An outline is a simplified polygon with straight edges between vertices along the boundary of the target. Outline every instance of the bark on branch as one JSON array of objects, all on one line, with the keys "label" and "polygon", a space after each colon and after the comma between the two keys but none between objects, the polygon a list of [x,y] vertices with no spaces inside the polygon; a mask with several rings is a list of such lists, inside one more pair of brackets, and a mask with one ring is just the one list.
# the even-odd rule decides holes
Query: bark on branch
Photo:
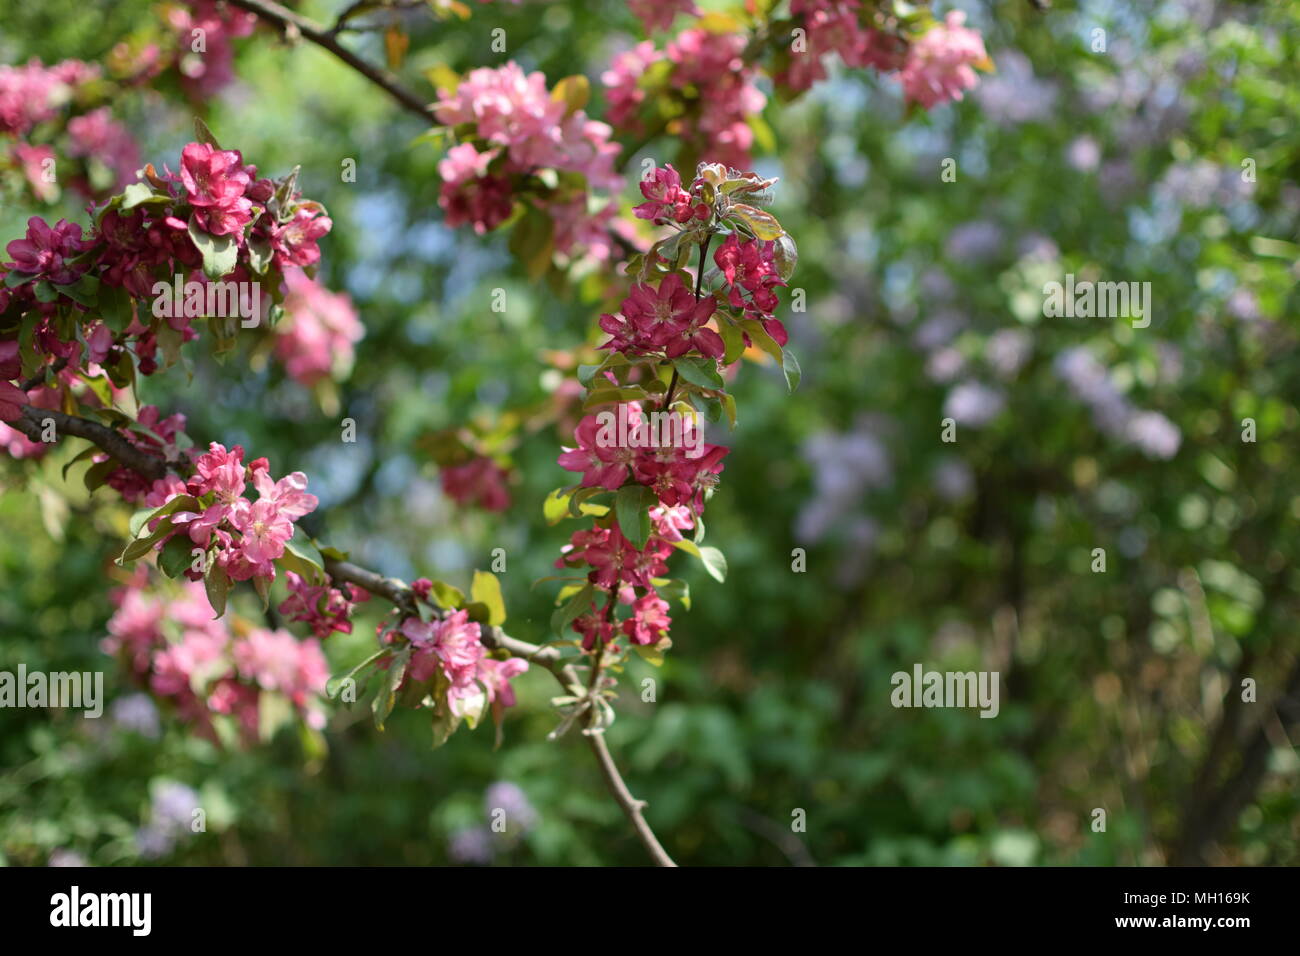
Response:
[{"label": "bark on branch", "polygon": [[405,88],[391,72],[368,62],[342,45],[330,30],[271,0],[225,0],[230,4],[254,14],[263,20],[277,27],[289,37],[297,35],[325,49],[374,84],[381,88],[406,109],[432,124],[437,124],[431,107],[417,95]]},{"label": "bark on branch", "polygon": [[[22,416],[9,424],[34,441],[41,441],[44,419],[53,419],[58,435],[70,435],[88,440],[125,466],[150,479],[162,478],[173,468],[172,464],[130,443],[119,431],[94,421],[52,410],[23,406]],[[632,796],[615,763],[601,734],[589,734],[587,738],[608,787],[648,853],[658,866],[675,866],[644,817],[645,802]],[[563,660],[557,648],[538,645],[508,635],[498,627],[487,625],[482,627],[484,645],[504,649],[512,655],[537,664],[550,671],[566,693],[581,683],[572,666]],[[347,561],[325,558],[325,570],[334,581],[353,583],[385,599],[404,612],[415,615],[415,597],[409,585]]]}]

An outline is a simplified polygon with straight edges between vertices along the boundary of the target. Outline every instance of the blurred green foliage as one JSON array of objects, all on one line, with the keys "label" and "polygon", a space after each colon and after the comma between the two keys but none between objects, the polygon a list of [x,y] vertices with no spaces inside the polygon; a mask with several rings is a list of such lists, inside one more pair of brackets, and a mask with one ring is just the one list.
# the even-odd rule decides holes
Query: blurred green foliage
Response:
[{"label": "blurred green foliage", "polygon": [[[1297,661],[1300,361],[1295,318],[1300,208],[1300,10],[1289,4],[1062,2],[1046,13],[1011,1],[965,4],[1000,70],[963,102],[908,118],[889,79],[841,71],[806,96],[765,109],[778,148],[755,165],[781,178],[773,211],[799,243],[804,312],[784,314],[805,373],[800,392],[788,397],[778,370],[747,365],[735,387],[741,415],[707,532],[732,566],[724,586],[679,556],[695,605],[674,615],[674,647],[661,671],[635,660],[626,676],[610,744],[666,847],[682,864],[1158,864],[1175,859],[1190,827],[1213,831],[1198,851],[1208,863],[1300,863],[1300,762],[1269,710]],[[323,501],[315,534],[395,576],[437,576],[463,586],[503,546],[511,633],[543,641],[552,591],[538,586],[573,527],[542,522],[541,499],[564,481],[554,428],[520,433],[512,509],[497,517],[454,507],[415,441],[424,432],[547,405],[557,378],[547,353],[596,341],[594,291],[531,283],[511,261],[505,236],[445,230],[437,204],[436,147],[418,142],[420,123],[321,50],[261,32],[238,44],[238,85],[205,112],[215,133],[270,175],[302,165],[301,184],[336,220],[323,248],[322,278],[353,296],[367,330],[335,417],[279,372],[234,359],[147,383],[153,404],[186,412],[194,438],[244,444],[278,473],[301,467]],[[550,676],[528,674],[499,751],[486,729],[431,752],[426,714],[402,711],[378,734],[363,706],[335,708],[322,756],[287,738],[248,752],[220,752],[166,717],[158,739],[59,712],[0,710],[0,852],[9,863],[42,864],[60,847],[98,864],[145,862],[136,839],[158,780],[182,781],[202,794],[209,832],[182,839],[162,863],[444,864],[456,834],[485,824],[484,788],[501,779],[520,785],[540,820],[497,864],[641,864],[645,858],[578,739],[551,741]],[[0,464],[0,667],[97,668],[125,507],[59,477],[72,448],[39,465]],[[614,49],[640,35],[623,3],[477,4],[466,23],[413,17],[405,81],[432,100],[420,70],[443,62],[457,71],[514,59],[555,79],[579,71],[596,80]],[[154,13],[143,0],[100,5],[48,0],[6,12],[0,60],[96,58]],[[889,675],[919,662],[936,669],[1001,671],[1001,715],[983,721],[971,710],[894,710]],[[1043,318],[1042,283],[1065,275],[1152,283],[1154,321]],[[1172,457],[1120,437],[1069,385],[1061,356],[1093,356],[1126,406],[1161,413],[1178,432]],[[149,161],[171,163],[189,137],[190,113],[147,94],[120,104]],[[1249,774],[1241,744],[1267,725],[1268,769],[1221,826],[1193,798]],[[940,441],[963,381],[994,390],[1002,407],[983,427],[958,424],[956,443]],[[1232,745],[1203,768],[1223,703],[1245,676],[1259,684]],[[355,633],[325,642],[336,673],[365,657],[379,602],[364,609]],[[0,208],[5,240],[41,209]],[[673,161],[673,141],[661,138],[627,160]],[[338,442],[341,416],[357,420],[359,444]],[[489,53],[489,31],[506,27],[509,53]],[[110,698],[132,692],[124,676],[109,670]],[[1108,811],[1107,832],[1090,831],[1094,807]],[[792,572],[792,549],[807,548],[807,572]],[[641,701],[642,680],[657,679],[657,703]],[[378,61],[380,38],[367,35],[357,47]],[[357,160],[357,183],[339,180],[346,158]],[[1026,350],[1010,373],[999,347]],[[507,311],[490,310],[492,289],[506,289]],[[1258,442],[1240,440],[1246,417],[1258,422]],[[1107,29],[1107,51],[1091,50],[1096,26]]]}]

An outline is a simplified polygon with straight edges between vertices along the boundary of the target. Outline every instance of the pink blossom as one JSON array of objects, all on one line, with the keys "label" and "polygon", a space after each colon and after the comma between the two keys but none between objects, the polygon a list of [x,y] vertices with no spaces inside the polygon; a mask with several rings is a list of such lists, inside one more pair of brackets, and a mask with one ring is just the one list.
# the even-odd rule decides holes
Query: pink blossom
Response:
[{"label": "pink blossom", "polygon": [[[567,471],[583,471],[582,487],[600,487],[615,491],[623,485],[636,458],[635,450],[612,442],[606,443],[601,441],[599,420],[595,413],[583,418],[575,431],[576,448],[563,447],[563,452],[558,459],[558,464]],[[638,403],[626,403],[628,423],[632,427],[637,427],[641,421],[641,409]]]},{"label": "pink blossom", "polygon": [[22,168],[23,174],[33,195],[42,202],[51,202],[58,196],[58,189],[53,177],[47,174],[54,169],[55,152],[50,146],[34,146],[19,142],[13,149],[14,157]]},{"label": "pink blossom", "polygon": [[652,590],[648,590],[644,595],[633,603],[633,614],[622,623],[623,632],[636,644],[643,645],[657,643],[671,625],[671,618],[667,615],[669,605]]},{"label": "pink blossom", "polygon": [[634,212],[638,218],[664,222],[671,220],[683,224],[694,217],[705,221],[710,213],[708,205],[701,201],[694,200],[691,195],[681,188],[681,177],[670,164],[665,167],[656,167],[651,177],[640,181],[640,190],[647,201],[635,207]]},{"label": "pink blossom", "polygon": [[639,81],[652,64],[664,58],[664,54],[656,49],[652,41],[646,40],[630,49],[615,55],[608,70],[601,75],[601,82],[607,88],[608,114],[609,121],[620,127],[633,126],[635,115],[646,96],[646,91],[640,88]]},{"label": "pink blossom", "polygon": [[724,349],[722,341],[716,333],[701,327],[715,312],[716,302],[711,295],[697,300],[676,272],[664,277],[657,288],[645,283],[636,283],[620,306],[621,312],[637,331],[632,344],[641,348],[664,348],[670,357],[676,357],[696,346],[708,355],[715,351],[719,357]]},{"label": "pink blossom", "polygon": [[58,108],[69,94],[68,84],[57,69],[47,69],[34,57],[24,66],[0,65],[0,132],[23,137],[33,126],[57,116]]},{"label": "pink blossom", "polygon": [[[740,307],[751,305],[761,313],[772,313],[778,305],[777,297],[771,290],[772,286],[786,285],[777,272],[774,257],[774,243],[770,241],[747,240],[742,243],[733,232],[715,253],[714,260],[729,285],[729,300],[733,306]],[[745,297],[744,292],[749,292],[749,302]]]},{"label": "pink blossom", "polygon": [[506,484],[508,472],[488,457],[479,457],[465,464],[442,467],[440,474],[441,483],[444,493],[463,506],[476,505],[490,511],[505,511],[510,505],[511,500]]},{"label": "pink blossom", "polygon": [[134,179],[134,174],[141,164],[138,147],[128,131],[113,119],[109,107],[102,107],[92,112],[70,119],[67,127],[70,141],[68,151],[71,156],[95,158],[103,162],[115,175],[115,187],[119,190]]},{"label": "pink blossom", "polygon": [[235,235],[238,242],[242,239],[242,230],[251,220],[251,202],[244,195],[252,180],[238,151],[218,150],[208,143],[193,142],[182,150],[180,177],[200,227],[214,235]]},{"label": "pink blossom", "polygon": [[290,596],[279,605],[279,612],[291,621],[304,622],[308,624],[317,638],[323,639],[336,631],[347,634],[353,633],[350,619],[355,603],[369,599],[369,593],[348,583],[345,591],[327,584],[311,586],[298,574],[288,570],[285,577]]},{"label": "pink blossom", "polygon": [[289,220],[284,223],[274,222],[270,227],[270,240],[274,255],[274,261],[277,267],[287,272],[291,266],[306,267],[314,264],[320,260],[318,241],[332,229],[332,221],[317,203],[303,203],[298,206]]},{"label": "pink blossom", "polygon": [[14,261],[6,266],[12,270],[47,279],[52,283],[61,285],[75,282],[88,268],[88,263],[74,263],[69,261],[90,247],[94,242],[83,241],[81,226],[61,219],[52,227],[39,217],[30,217],[26,238],[10,241],[5,248]]},{"label": "pink blossom", "polygon": [[682,531],[694,528],[695,520],[689,508],[683,505],[668,507],[660,505],[650,509],[650,515],[656,536],[668,541],[675,541],[683,539]]},{"label": "pink blossom", "polygon": [[973,66],[985,63],[988,59],[981,35],[976,31],[964,27],[965,15],[962,11],[948,12],[944,22],[935,26],[911,45],[906,61],[899,75],[905,98],[927,109],[947,100],[962,100],[964,91],[974,87],[978,80]]},{"label": "pink blossom", "polygon": [[327,377],[345,378],[352,367],[355,343],[363,337],[364,331],[349,297],[341,293],[333,293],[298,269],[290,269],[285,274],[286,293],[283,304],[287,316],[276,328],[276,355],[284,363],[288,375],[301,384],[309,387]]},{"label": "pink blossom", "polygon": [[632,13],[641,20],[647,33],[666,30],[679,13],[697,16],[701,12],[692,0],[628,0],[628,6]]},{"label": "pink blossom", "polygon": [[488,701],[503,708],[516,706],[516,695],[509,681],[520,674],[525,673],[529,668],[529,663],[521,658],[512,657],[504,661],[484,657],[478,664],[477,677],[485,689]]},{"label": "pink blossom", "polygon": [[[169,9],[169,25],[175,30],[182,49],[178,65],[183,85],[192,95],[204,99],[211,97],[234,80],[232,38],[250,35],[257,21],[256,15],[227,4],[218,5],[212,0],[189,0],[190,9],[180,5]],[[190,49],[197,29],[204,38],[204,52]]]}]

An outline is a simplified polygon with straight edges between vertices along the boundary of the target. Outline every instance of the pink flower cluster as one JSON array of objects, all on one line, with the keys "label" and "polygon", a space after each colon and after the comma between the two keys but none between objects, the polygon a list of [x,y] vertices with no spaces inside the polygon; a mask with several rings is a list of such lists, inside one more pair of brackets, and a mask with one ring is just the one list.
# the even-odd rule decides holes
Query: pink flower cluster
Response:
[{"label": "pink flower cluster", "polygon": [[[679,444],[661,444],[657,447],[625,444],[602,435],[603,426],[596,413],[582,419],[575,433],[577,448],[565,448],[557,462],[566,470],[583,473],[581,486],[617,490],[630,479],[653,490],[661,504],[669,508],[688,504],[696,514],[702,514],[705,494],[716,485],[723,467],[722,460],[730,451],[727,447],[700,442],[690,419],[686,417],[685,432]],[[630,402],[619,406],[619,415],[625,418],[629,432],[642,429],[648,424],[638,403]]]},{"label": "pink flower cluster", "polygon": [[[657,169],[640,184],[645,201],[635,210],[638,217],[677,228],[677,235],[655,246],[638,268],[642,280],[634,284],[616,314],[602,314],[599,326],[611,336],[600,348],[620,353],[624,362],[607,361],[591,389],[632,386],[673,363],[671,380],[661,397],[647,397],[658,406],[647,414],[641,401],[613,401],[583,418],[575,428],[576,447],[565,447],[557,462],[566,470],[583,474],[579,485],[569,491],[579,503],[590,498],[583,490],[619,491],[613,507],[595,519],[594,527],[574,533],[555,565],[561,568],[589,568],[586,585],[607,596],[603,606],[595,599],[572,622],[586,649],[608,644],[621,633],[636,644],[660,644],[671,622],[655,581],[668,573],[667,559],[687,529],[696,527],[712,489],[717,485],[728,447],[704,443],[696,416],[678,413],[679,382],[688,382],[708,399],[720,391],[698,376],[717,376],[728,347],[723,333],[749,343],[755,320],[781,348],[789,337],[773,313],[779,303],[775,289],[786,284],[782,270],[794,250],[774,219],[743,200],[760,201],[774,181],[717,164],[702,164],[688,191],[672,166]],[[677,251],[655,251],[688,243],[707,249],[715,232],[729,230],[714,256],[718,289],[704,290],[705,263],[698,264],[694,292],[676,267]],[[626,502],[649,499],[650,529],[641,549],[628,539]],[[742,238],[758,232],[780,236],[776,241]],[[628,482],[651,493],[626,497]],[[620,619],[616,607],[621,604],[631,609]]]},{"label": "pink flower cluster", "polygon": [[[10,135],[18,140],[12,147],[12,158],[23,173],[29,188],[37,199],[48,202],[57,197],[57,186],[46,175],[56,158],[56,150],[50,143],[34,144],[23,141],[40,124],[62,119],[73,105],[78,87],[100,78],[99,67],[71,59],[47,68],[34,58],[24,66],[0,66],[0,135]],[[139,150],[130,133],[113,119],[109,107],[101,107],[87,113],[68,117],[64,126],[67,141],[62,150],[69,157],[83,160],[86,164],[82,172],[69,177],[74,187],[87,196],[94,196],[105,183],[91,184],[90,165],[92,160],[108,169],[117,188],[130,181],[140,163]]]},{"label": "pink flower cluster", "polygon": [[[598,639],[603,644],[611,643],[619,630],[638,645],[654,644],[664,637],[672,619],[667,615],[668,605],[656,592],[652,580],[668,573],[667,559],[674,549],[669,540],[652,533],[644,549],[637,549],[616,526],[606,528],[598,527],[575,532],[556,563],[557,568],[591,566],[588,579],[611,596],[601,609],[593,599],[590,609],[576,618],[571,626],[581,636],[583,648],[590,651]],[[630,607],[631,613],[619,623],[612,612],[615,600]],[[637,597],[636,588],[643,590]]]},{"label": "pink flower cluster", "polygon": [[[622,181],[614,169],[614,159],[621,147],[610,141],[610,126],[588,118],[587,113],[553,97],[541,72],[527,74],[513,61],[498,68],[480,68],[469,73],[454,91],[443,90],[434,108],[437,121],[454,129],[464,141],[451,148],[437,168],[443,180],[439,202],[446,212],[448,226],[470,223],[480,234],[493,229],[510,216],[525,179],[542,169],[581,174],[586,179],[586,190],[577,193],[585,199],[586,191],[619,189]],[[575,198],[558,189],[535,191],[534,202],[545,211],[566,211]],[[569,255],[584,238],[570,229],[558,233],[556,249]]]},{"label": "pink flower cluster", "polygon": [[[135,175],[141,164],[139,148],[126,128],[114,120],[108,107],[102,107],[93,111],[70,119],[67,125],[69,143],[67,149],[69,155],[86,159],[97,159],[110,169],[114,176],[114,188],[120,190],[135,179]],[[88,195],[91,189],[85,188]]]},{"label": "pink flower cluster", "polygon": [[509,508],[511,500],[507,486],[508,472],[489,457],[478,457],[465,464],[445,466],[439,471],[443,492],[463,507],[475,505],[489,511],[504,511]]},{"label": "pink flower cluster", "polygon": [[620,306],[620,313],[601,315],[600,327],[612,336],[602,347],[632,354],[661,352],[668,358],[680,357],[693,350],[714,359],[722,358],[725,350],[723,341],[716,331],[705,326],[716,310],[716,300],[711,296],[698,299],[682,282],[678,274],[672,272],[662,280],[657,288],[645,283],[636,283]]},{"label": "pink flower cluster", "polygon": [[35,125],[57,117],[62,106],[71,98],[74,87],[97,77],[99,72],[97,67],[75,60],[68,60],[47,68],[34,57],[24,66],[0,65],[0,133],[23,138]]},{"label": "pink flower cluster", "polygon": [[[186,418],[181,412],[164,417],[156,406],[142,406],[137,416],[138,429],[124,431],[123,436],[131,444],[145,452],[170,461],[182,457],[192,457],[194,449],[180,449],[178,439],[185,427]],[[104,483],[119,493],[128,502],[142,504],[147,507],[159,507],[175,494],[183,491],[183,486],[179,479],[172,477],[152,481],[125,467],[120,467],[108,474]],[[99,462],[110,460],[108,455],[95,455],[92,460]]]},{"label": "pink flower cluster", "polygon": [[276,326],[275,353],[285,367],[287,374],[302,385],[310,387],[326,377],[345,378],[352,368],[354,346],[364,335],[364,329],[347,294],[331,292],[296,267],[285,271],[284,320]]},{"label": "pink flower cluster", "polygon": [[316,637],[322,640],[335,631],[347,634],[352,633],[351,616],[356,604],[370,599],[370,593],[350,582],[341,589],[328,584],[310,585],[300,575],[288,570],[285,577],[290,596],[279,605],[278,611],[291,621],[307,623]]},{"label": "pink flower cluster", "polygon": [[979,31],[964,27],[965,13],[952,10],[941,24],[935,26],[911,45],[899,77],[906,98],[928,109],[939,103],[951,100],[962,100],[964,91],[974,87],[978,81],[974,67],[989,60]]},{"label": "pink flower cluster", "polygon": [[679,33],[661,52],[648,40],[615,57],[601,80],[608,89],[609,117],[615,125],[636,130],[644,127],[636,116],[647,95],[642,81],[648,67],[666,59],[671,65],[667,88],[688,107],[684,115],[670,123],[668,132],[692,144],[696,151],[722,163],[743,168],[749,165],[753,136],[748,117],[762,111],[767,99],[755,84],[758,70],[743,57],[747,39],[741,34],[716,34],[700,28],[689,28]]},{"label": "pink flower cluster", "polygon": [[[271,479],[267,460],[261,457],[246,466],[243,462],[244,449],[239,445],[228,451],[222,444],[212,442],[208,452],[195,459],[195,473],[184,490],[204,503],[203,511],[177,511],[170,517],[174,529],[187,534],[192,543],[206,550],[216,549],[214,561],[234,581],[256,578],[275,580],[274,561],[283,556],[286,544],[294,534],[294,522],[317,507],[318,498],[306,492],[307,479],[302,472],[294,472],[276,482]],[[250,480],[260,496],[253,502],[243,496]]]},{"label": "pink flower cluster", "polygon": [[667,30],[678,14],[699,15],[700,10],[692,0],[628,0],[628,7],[635,16],[641,20],[647,33],[658,31]]},{"label": "pink flower cluster", "polygon": [[[396,642],[399,634],[410,643],[413,652],[402,684],[424,684],[440,673],[447,680],[446,703],[455,716],[479,715],[485,705],[491,705],[496,714],[516,703],[516,697],[509,681],[529,669],[528,661],[513,657],[503,661],[489,657],[481,641],[480,624],[469,620],[467,611],[462,609],[449,614],[444,618],[425,621],[418,617],[407,617],[396,631],[384,631],[384,625],[380,626],[381,635],[390,642]],[[415,591],[427,594],[429,590],[416,581]],[[384,670],[391,665],[391,659],[379,663]]]},{"label": "pink flower cluster", "polygon": [[706,222],[711,212],[709,206],[697,195],[683,189],[680,174],[669,164],[664,167],[656,167],[648,177],[642,179],[639,186],[646,201],[633,208],[637,218],[651,220],[658,224],[672,222],[683,224],[695,219]]},{"label": "pink flower cluster", "polygon": [[883,72],[899,69],[904,61],[906,45],[903,41],[884,32],[863,26],[859,18],[862,7],[860,0],[791,0],[791,15],[801,18],[805,33],[806,49],[791,51],[789,67],[776,77],[777,82],[795,91],[804,91],[827,76],[823,61],[828,55],[837,54],[846,66],[853,68],[872,67]]},{"label": "pink flower cluster", "polygon": [[[186,92],[198,99],[209,99],[234,80],[232,38],[249,36],[257,22],[257,15],[214,0],[187,0],[189,9],[177,6],[168,11],[168,24],[175,32],[179,51],[176,65]],[[203,37],[203,50],[194,50],[196,36]]]},{"label": "pink flower cluster", "polygon": [[225,619],[215,619],[201,583],[183,582],[179,596],[169,597],[147,591],[143,573],[113,595],[117,609],[108,622],[108,635],[100,645],[107,654],[122,655],[131,669],[156,694],[173,702],[179,715],[213,736],[212,715],[233,716],[245,742],[255,741],[259,734],[260,697],[264,692],[282,695],[309,726],[319,729],[326,722],[321,700],[329,674],[328,665],[316,639],[299,640],[286,631],[256,628],[243,632],[232,632]]},{"label": "pink flower cluster", "polygon": [[[198,337],[183,309],[160,317],[153,308],[157,301],[131,303],[110,329],[103,302],[119,288],[136,300],[156,300],[155,285],[160,281],[171,285],[177,273],[203,286],[213,281],[201,271],[204,261],[195,233],[231,238],[237,247],[234,263],[223,279],[245,283],[260,274],[273,283],[285,279],[290,316],[277,349],[295,378],[309,385],[327,374],[345,372],[362,329],[346,297],[330,295],[300,273],[320,259],[319,240],[332,226],[321,205],[305,199],[287,183],[258,177],[254,166],[244,164],[240,153],[195,142],[183,149],[179,172],[144,170],[145,197],[133,195],[134,208],[123,210],[120,196],[103,207],[89,236],[77,224],[63,219],[52,225],[39,217],[29,218],[26,236],[7,243],[8,262],[0,263],[0,312],[38,313],[33,341],[49,362],[61,359],[77,367],[84,361],[115,368],[128,348],[135,356],[134,368],[118,367],[117,386],[133,371],[148,376],[158,369],[157,355],[163,322],[184,341]],[[59,295],[38,294],[47,281]],[[82,118],[96,124],[95,113]]]}]

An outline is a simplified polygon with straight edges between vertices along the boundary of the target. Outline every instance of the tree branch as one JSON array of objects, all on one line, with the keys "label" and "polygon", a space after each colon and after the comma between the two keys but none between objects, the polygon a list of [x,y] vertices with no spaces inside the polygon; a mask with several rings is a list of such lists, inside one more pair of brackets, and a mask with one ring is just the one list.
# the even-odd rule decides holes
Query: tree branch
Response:
[{"label": "tree branch", "polygon": [[288,35],[295,33],[325,49],[370,81],[381,88],[406,109],[432,124],[437,124],[430,106],[414,93],[404,87],[392,73],[369,63],[340,44],[332,31],[271,0],[225,0],[230,4],[245,10],[278,27]]},{"label": "tree branch", "polygon": [[633,797],[620,774],[606,744],[603,733],[587,734],[587,739],[596,757],[608,787],[636,831],[643,845],[658,866],[673,867],[677,865],[662,847],[643,815],[646,802]]},{"label": "tree branch", "polygon": [[[673,867],[677,865],[663,848],[643,814],[647,803],[634,797],[622,777],[602,734],[594,733],[585,736],[596,758],[608,788],[634,829],[643,846],[658,866]],[[550,671],[566,692],[571,692],[580,682],[571,665],[564,661],[557,648],[540,646],[508,635],[498,627],[482,624],[482,641],[488,647],[506,649],[513,656],[536,663]],[[415,614],[414,595],[409,586],[393,578],[388,578],[352,563],[326,558],[325,569],[333,580],[353,583],[385,598],[406,613]]]},{"label": "tree branch", "polygon": [[126,467],[148,478],[155,480],[165,477],[170,465],[165,459],[151,454],[128,441],[119,431],[92,420],[67,415],[59,411],[23,405],[21,418],[6,423],[37,443],[43,441],[42,433],[45,419],[53,420],[57,436],[68,435],[87,439]]},{"label": "tree branch", "polygon": [[[42,418],[53,419],[58,433],[87,439],[127,467],[149,478],[162,478],[173,468],[172,464],[133,445],[119,432],[100,423],[50,410],[24,406],[22,417],[9,424],[35,441],[41,441]],[[661,866],[677,866],[663,848],[642,813],[647,803],[632,796],[615,763],[601,734],[586,735],[608,787],[654,862]],[[564,661],[556,647],[545,647],[512,637],[498,627],[482,625],[483,642],[487,647],[504,649],[512,655],[537,664],[550,671],[567,693],[581,684],[572,666]],[[415,596],[409,585],[347,561],[325,558],[325,569],[333,581],[352,583],[384,598],[405,613],[415,615]]]}]

